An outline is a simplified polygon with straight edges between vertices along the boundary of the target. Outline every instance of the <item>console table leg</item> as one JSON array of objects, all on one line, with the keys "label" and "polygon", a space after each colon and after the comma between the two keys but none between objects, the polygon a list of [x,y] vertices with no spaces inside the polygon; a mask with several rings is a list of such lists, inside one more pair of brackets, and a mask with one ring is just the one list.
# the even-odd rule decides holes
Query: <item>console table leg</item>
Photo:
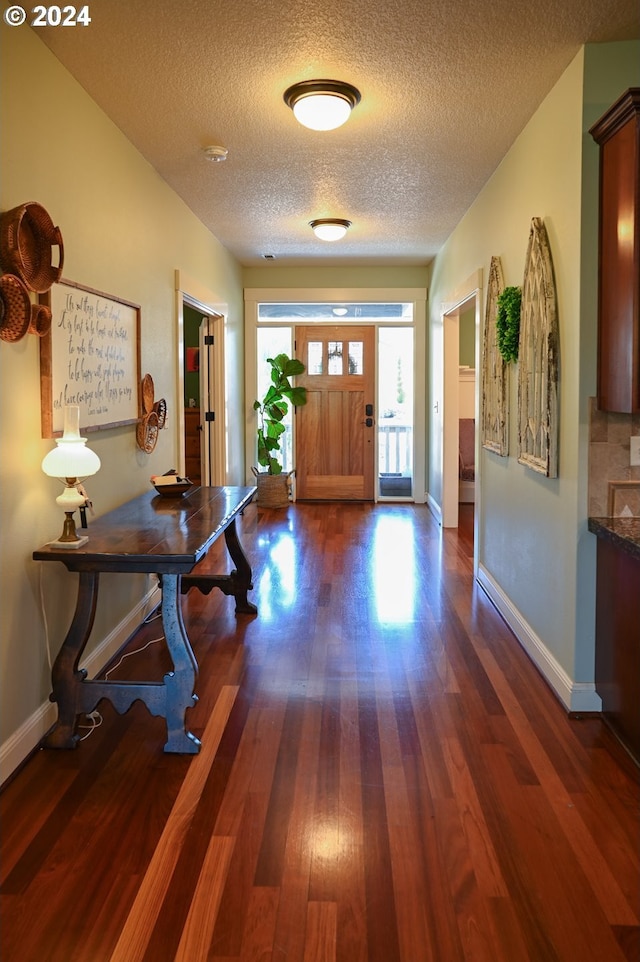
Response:
[{"label": "console table leg", "polygon": [[166,691],[166,706],[165,711],[168,737],[164,748],[165,752],[196,754],[199,750],[201,742],[186,727],[186,710],[197,702],[197,697],[194,692],[197,676],[198,666],[185,629],[180,604],[180,575],[162,574],[162,619],[166,642],[175,670],[165,675],[164,680]]},{"label": "console table leg", "polygon": [[193,587],[207,596],[213,588],[218,588],[227,596],[233,595],[236,601],[235,614],[243,614],[256,615],[258,611],[257,606],[247,599],[247,591],[253,588],[252,579],[252,570],[240,543],[237,533],[235,518],[224,532],[226,545],[229,555],[237,567],[227,575],[186,574],[182,576],[181,587],[181,592],[186,593]]},{"label": "console table leg", "polygon": [[252,589],[252,570],[238,537],[235,517],[232,522],[225,530],[224,534],[228,552],[236,567],[235,571],[231,575],[233,586],[233,591],[236,601],[236,613],[257,614],[257,606],[247,599],[247,591]]},{"label": "console table leg", "polygon": [[58,704],[58,719],[54,727],[44,740],[45,747],[55,748],[75,748],[80,738],[75,732],[77,714],[82,710],[79,706],[80,690],[86,674],[86,670],[78,670],[78,663],[89,638],[95,617],[99,579],[99,572],[81,571],[79,575],[78,594],[75,612],[70,628],[52,668],[52,692],[49,699]]}]

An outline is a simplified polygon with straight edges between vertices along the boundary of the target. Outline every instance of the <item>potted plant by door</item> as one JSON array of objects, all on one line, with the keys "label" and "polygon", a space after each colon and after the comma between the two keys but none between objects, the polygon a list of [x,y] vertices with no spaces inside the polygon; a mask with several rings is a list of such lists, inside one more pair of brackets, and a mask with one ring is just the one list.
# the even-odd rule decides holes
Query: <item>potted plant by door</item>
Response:
[{"label": "potted plant by door", "polygon": [[253,467],[257,488],[257,504],[267,507],[284,507],[289,501],[290,476],[295,472],[284,472],[282,463],[279,459],[282,436],[285,430],[283,422],[290,404],[295,407],[305,404],[307,399],[306,388],[293,386],[289,378],[304,372],[306,366],[300,361],[289,357],[284,352],[267,360],[271,367],[271,383],[262,400],[255,400],[253,407],[258,417],[257,439],[258,443],[258,464],[265,470],[259,471]]}]

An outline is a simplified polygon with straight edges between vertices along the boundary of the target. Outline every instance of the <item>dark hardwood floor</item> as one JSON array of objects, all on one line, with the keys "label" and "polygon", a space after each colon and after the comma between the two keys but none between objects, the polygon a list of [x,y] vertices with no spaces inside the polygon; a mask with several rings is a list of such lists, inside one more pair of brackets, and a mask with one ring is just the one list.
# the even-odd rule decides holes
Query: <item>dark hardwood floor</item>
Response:
[{"label": "dark hardwood floor", "polygon": [[[460,529],[442,532],[423,505],[298,504],[281,510],[247,509],[239,529],[252,564],[258,617],[234,616],[233,599],[191,591],[184,601],[185,622],[199,662],[198,703],[189,713],[189,726],[204,742],[199,756],[164,755],[165,723],[137,703],[124,717],[102,702],[103,723],[74,751],[39,751],[0,794],[2,838],[2,962],[415,962],[637,962],[640,957],[639,772],[599,718],[570,719],[472,578],[472,511],[463,509]],[[159,677],[170,668],[162,641],[127,659],[110,677]],[[132,651],[159,636],[159,621],[144,626],[128,646]],[[223,546],[215,546],[205,565],[220,570]]]}]

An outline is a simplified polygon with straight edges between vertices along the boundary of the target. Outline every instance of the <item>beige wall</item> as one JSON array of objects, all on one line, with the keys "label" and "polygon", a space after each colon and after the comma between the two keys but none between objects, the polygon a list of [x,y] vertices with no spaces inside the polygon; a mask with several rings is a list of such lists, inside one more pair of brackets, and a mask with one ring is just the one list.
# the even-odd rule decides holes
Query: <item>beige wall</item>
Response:
[{"label": "beige wall", "polygon": [[[588,134],[582,99],[602,100],[590,124],[626,87],[639,84],[640,44],[630,43],[585,48],[579,53],[532,118],[433,263],[430,286],[432,382],[436,386],[441,328],[441,306],[464,280],[480,268],[487,278],[491,256],[501,256],[505,285],[521,284],[531,217],[544,218],[554,261],[560,329],[560,462],[558,479],[548,480],[517,464],[517,380],[515,368],[511,379],[510,456],[505,459],[481,450],[482,507],[479,523],[479,561],[542,652],[556,670],[576,686],[593,684],[595,540],[587,531],[588,396],[595,391],[595,287],[597,275],[597,154]],[[430,492],[438,503],[441,498],[435,450],[431,456]],[[585,258],[591,267],[583,272]],[[434,425],[430,436],[438,437]]]},{"label": "beige wall", "polygon": [[242,276],[244,288],[308,288],[312,289],[331,288],[337,289],[358,288],[418,288],[426,286],[427,268],[406,266],[392,267],[385,266],[335,267],[279,267],[275,263],[264,267],[244,268]]},{"label": "beige wall", "polygon": [[[5,210],[32,199],[44,204],[63,233],[65,248],[64,277],[141,305],[142,329],[141,341],[142,371],[153,374],[157,395],[168,399],[169,421],[152,456],[138,451],[132,426],[91,433],[90,443],[102,460],[102,469],[87,485],[98,515],[148,489],[149,476],[177,465],[177,324],[174,274],[177,268],[228,308],[227,348],[228,380],[232,392],[228,417],[231,483],[243,479],[243,307],[240,266],[175,195],[28,28],[11,29],[2,24],[2,140],[0,206]],[[43,476],[39,464],[53,442],[41,439],[38,340],[31,334],[15,344],[0,342],[0,451],[1,597],[0,744],[4,745],[47,702],[50,686],[40,594],[40,577],[51,647],[55,655],[74,611],[76,578],[59,565],[40,565],[31,560],[31,551],[60,533],[62,516],[54,501],[59,491],[57,483]],[[114,630],[149,587],[145,578],[105,577],[91,647]]]},{"label": "beige wall", "polygon": [[470,368],[474,368],[476,363],[475,354],[476,343],[475,316],[475,309],[473,308],[462,310],[459,317],[459,363]]}]

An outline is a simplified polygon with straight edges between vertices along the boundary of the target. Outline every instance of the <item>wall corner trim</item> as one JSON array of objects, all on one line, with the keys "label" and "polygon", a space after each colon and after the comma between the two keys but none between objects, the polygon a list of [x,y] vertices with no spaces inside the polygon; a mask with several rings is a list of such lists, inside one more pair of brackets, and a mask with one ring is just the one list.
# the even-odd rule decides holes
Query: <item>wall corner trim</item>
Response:
[{"label": "wall corner trim", "polygon": [[425,496],[427,505],[438,524],[442,525],[442,512],[440,506],[431,494],[427,492]]},{"label": "wall corner trim", "polygon": [[501,614],[523,648],[566,709],[571,712],[600,712],[602,708],[601,700],[596,691],[594,683],[580,683],[574,682],[525,619],[484,566],[479,564],[477,582]]}]

